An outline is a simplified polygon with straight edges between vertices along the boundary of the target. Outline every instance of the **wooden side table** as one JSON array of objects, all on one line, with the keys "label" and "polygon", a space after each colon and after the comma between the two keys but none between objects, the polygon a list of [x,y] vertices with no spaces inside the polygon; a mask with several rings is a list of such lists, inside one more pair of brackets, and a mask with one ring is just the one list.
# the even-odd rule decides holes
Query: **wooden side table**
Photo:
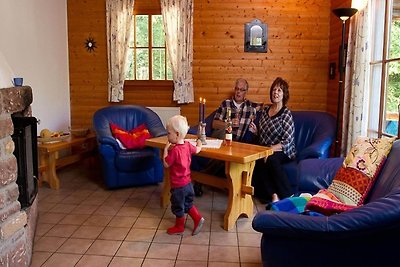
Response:
[{"label": "wooden side table", "polygon": [[[52,189],[59,189],[60,185],[60,182],[56,172],[57,168],[63,167],[79,161],[88,156],[91,156],[95,150],[96,146],[96,137],[94,133],[91,133],[84,137],[74,137],[72,136],[63,141],[50,143],[38,143],[39,163],[39,186],[41,186],[43,182],[47,182]],[[59,158],[58,155],[61,150],[70,150],[70,155]]]}]

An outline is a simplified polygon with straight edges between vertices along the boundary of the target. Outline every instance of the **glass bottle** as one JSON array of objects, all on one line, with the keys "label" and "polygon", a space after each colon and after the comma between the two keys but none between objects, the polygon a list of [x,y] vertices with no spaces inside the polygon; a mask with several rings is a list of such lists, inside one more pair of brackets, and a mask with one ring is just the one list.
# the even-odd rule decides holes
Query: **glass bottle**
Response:
[{"label": "glass bottle", "polygon": [[227,146],[231,146],[232,144],[232,126],[231,113],[231,109],[228,109],[227,112],[227,116],[225,128],[225,143]]}]

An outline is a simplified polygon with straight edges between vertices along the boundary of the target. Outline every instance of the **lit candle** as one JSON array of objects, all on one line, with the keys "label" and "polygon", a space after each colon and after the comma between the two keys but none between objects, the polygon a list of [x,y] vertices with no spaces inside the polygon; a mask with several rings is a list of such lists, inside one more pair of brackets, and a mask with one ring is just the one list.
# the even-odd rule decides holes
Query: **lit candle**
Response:
[{"label": "lit candle", "polygon": [[202,122],[202,118],[203,110],[202,112],[203,107],[202,103],[202,99],[200,96],[199,107],[199,122]]},{"label": "lit candle", "polygon": [[203,102],[203,106],[202,113],[203,111],[202,118],[203,119],[202,122],[204,122],[205,118],[205,106],[206,100],[204,97]]}]

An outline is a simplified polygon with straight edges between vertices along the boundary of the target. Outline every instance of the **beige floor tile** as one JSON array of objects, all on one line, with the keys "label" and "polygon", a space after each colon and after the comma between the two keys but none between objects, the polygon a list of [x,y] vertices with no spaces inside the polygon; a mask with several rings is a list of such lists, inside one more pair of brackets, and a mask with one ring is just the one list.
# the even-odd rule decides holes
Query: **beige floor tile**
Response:
[{"label": "beige floor tile", "polygon": [[85,204],[78,205],[72,212],[71,210],[71,214],[88,214],[90,215],[94,213],[94,211],[99,207],[96,205],[87,205],[85,201]]},{"label": "beige floor tile", "polygon": [[78,225],[82,225],[90,216],[89,214],[69,214],[65,216],[59,223],[60,224]]},{"label": "beige floor tile", "polygon": [[50,212],[59,213],[63,213],[68,214],[78,206],[74,204],[70,204],[58,203],[50,210]]},{"label": "beige floor tile", "polygon": [[127,241],[150,242],[152,242],[156,232],[156,229],[138,229],[132,228],[129,232],[125,239]]},{"label": "beige floor tile", "polygon": [[55,224],[43,223],[38,223],[36,227],[36,230],[35,235],[38,236],[42,236],[46,234],[54,225],[55,227]]},{"label": "beige floor tile", "polygon": [[157,229],[161,220],[161,218],[143,218],[139,217],[136,221],[134,225],[133,224],[133,228],[151,229]]},{"label": "beige floor tile", "polygon": [[39,215],[38,220],[38,224],[44,223],[55,224],[56,224],[62,220],[66,215],[67,214],[57,213],[47,212],[49,213],[41,214]]},{"label": "beige floor tile", "polygon": [[[38,208],[38,211],[41,212],[47,212],[51,210],[56,204],[57,203],[47,203],[45,202],[41,203],[40,201],[40,204]],[[38,200],[41,201],[41,200],[42,199]]]},{"label": "beige floor tile", "polygon": [[98,197],[94,196],[90,196],[92,197],[86,199],[85,204],[88,205],[96,205],[98,206],[104,203],[107,197],[103,196]]},{"label": "beige floor tile", "polygon": [[239,218],[236,223],[237,227],[237,232],[246,233],[257,233],[252,227],[252,218]]},{"label": "beige floor tile", "polygon": [[74,204],[78,205],[84,202],[88,197],[87,195],[78,196],[76,195],[71,195],[67,197],[62,201],[65,204]]},{"label": "beige floor tile", "polygon": [[202,230],[199,234],[192,236],[191,234],[187,235],[184,235],[182,238],[182,242],[180,243],[184,244],[203,245],[209,245],[210,239],[210,233],[211,232]]},{"label": "beige floor tile", "polygon": [[105,226],[110,222],[113,217],[114,216],[106,215],[96,215],[92,214],[83,224],[83,225],[98,226]]},{"label": "beige floor tile", "polygon": [[107,206],[115,208],[113,209],[118,209],[122,207],[125,204],[126,200],[121,198],[111,198],[111,197],[107,199],[106,200],[102,205],[103,206]]},{"label": "beige floor tile", "polygon": [[75,225],[69,225],[57,224],[48,231],[45,235],[45,236],[64,237],[70,237],[76,230],[79,226]]},{"label": "beige floor tile", "polygon": [[42,266],[42,265],[52,254],[52,252],[43,252],[37,251],[32,253],[32,259],[30,267],[38,267]]},{"label": "beige floor tile", "polygon": [[114,257],[111,262],[109,266],[110,267],[141,267],[143,260],[142,258],[137,258],[119,257]]},{"label": "beige floor tile", "polygon": [[238,233],[239,245],[239,246],[252,247],[260,247],[260,245],[262,234],[257,232],[253,233]]},{"label": "beige floor tile", "polygon": [[108,226],[115,227],[132,227],[132,226],[135,222],[137,218],[138,217],[130,216],[114,216],[110,222],[109,222]]},{"label": "beige floor tile", "polygon": [[142,211],[139,216],[139,218],[143,217],[150,218],[162,218],[165,212],[165,209],[161,208],[151,208],[145,207]]},{"label": "beige floor tile", "polygon": [[[182,235],[168,235],[165,230],[175,224],[175,216],[171,213],[170,205],[166,208],[160,208],[160,196],[163,184],[112,190],[105,190],[101,176],[77,167],[67,167],[58,171],[62,186],[57,191],[44,186],[39,189],[39,216],[33,248],[32,267],[41,266],[108,266],[112,267],[129,266],[158,267],[167,266],[184,267],[188,266],[192,267],[261,267],[260,239],[262,235],[251,228],[252,218],[240,217],[233,228],[227,232],[222,228],[227,204],[227,191],[203,186],[204,193],[203,197],[195,198],[194,202],[201,214],[206,220],[201,232],[195,236],[191,236],[193,220],[188,216],[185,223],[185,231]],[[265,209],[265,205],[261,205],[254,200],[254,213]]]},{"label": "beige floor tile", "polygon": [[252,247],[239,247],[240,259],[241,262],[244,263],[261,263],[261,253],[260,248]]},{"label": "beige floor tile", "polygon": [[263,267],[263,266],[261,262],[259,263],[243,263],[243,262],[239,265],[242,267]]},{"label": "beige floor tile", "polygon": [[55,253],[41,266],[46,267],[56,267],[54,266],[61,267],[73,267],[79,260],[82,256],[83,255],[73,254]]},{"label": "beige floor tile", "polygon": [[153,240],[153,242],[158,243],[167,243],[176,244],[180,244],[182,239],[182,235],[172,235],[168,234],[166,230],[162,229],[163,230],[157,230],[156,234]]},{"label": "beige floor tile", "polygon": [[108,256],[88,255],[84,255],[78,262],[75,266],[76,267],[107,267],[110,262],[111,262],[112,258],[113,257]]},{"label": "beige floor tile", "polygon": [[126,228],[118,227],[105,227],[101,234],[99,235],[98,239],[111,240],[124,240],[128,233],[130,229],[131,228],[124,227]]},{"label": "beige floor tile", "polygon": [[143,267],[174,267],[175,265],[175,261],[173,260],[155,259],[152,259],[146,258],[143,263],[142,266]]},{"label": "beige floor tile", "polygon": [[50,195],[49,193],[49,195],[40,199],[41,202],[46,203],[58,203],[65,199],[67,197],[66,195],[58,194],[52,194]]},{"label": "beige floor tile", "polygon": [[241,264],[240,263],[224,262],[214,262],[210,261],[208,265],[208,267],[229,267],[227,266],[232,267],[241,267]]},{"label": "beige floor tile", "polygon": [[66,238],[60,237],[42,237],[34,244],[33,249],[33,251],[51,252],[55,252],[66,240]]},{"label": "beige floor tile", "polygon": [[178,258],[176,259],[181,260],[204,261],[208,261],[208,245],[198,245],[186,244],[182,244],[179,249]]},{"label": "beige floor tile", "polygon": [[117,251],[121,245],[122,241],[104,240],[95,240],[88,250],[87,250],[86,254],[91,255],[93,255],[114,256]]},{"label": "beige floor tile", "polygon": [[81,226],[73,233],[72,237],[77,238],[95,239],[98,237],[105,227],[101,226],[83,226],[85,225]]},{"label": "beige floor tile", "polygon": [[130,257],[143,258],[145,257],[147,253],[151,243],[149,242],[138,242],[124,241],[121,246],[118,250],[116,254],[116,256],[126,257]]},{"label": "beige floor tile", "polygon": [[154,243],[152,243],[146,256],[146,260],[147,258],[162,259],[176,259],[179,247],[179,245],[177,244]]},{"label": "beige floor tile", "polygon": [[59,253],[65,253],[80,254],[84,254],[92,244],[95,241],[92,239],[83,239],[73,238],[69,238],[69,239],[65,241],[61,247],[56,251]]},{"label": "beige floor tile", "polygon": [[125,207],[135,207],[141,209],[146,206],[146,205],[148,201],[149,200],[134,198],[128,198],[123,205]]},{"label": "beige floor tile", "polygon": [[139,216],[141,212],[141,208],[136,207],[124,206],[122,207],[121,207],[117,214],[119,216],[132,216],[137,217]]},{"label": "beige floor tile", "polygon": [[175,216],[171,217],[165,216],[161,219],[161,221],[158,228],[160,230],[165,230],[165,231],[170,227],[172,227],[175,223],[175,218],[176,220]]},{"label": "beige floor tile", "polygon": [[209,253],[209,261],[222,262],[239,262],[239,254],[238,247],[230,246],[210,246]]},{"label": "beige floor tile", "polygon": [[96,215],[108,215],[112,216],[116,215],[120,208],[120,206],[111,206],[103,204],[104,205],[99,206],[93,214]]},{"label": "beige floor tile", "polygon": [[237,233],[233,233],[224,231],[225,232],[211,232],[210,237],[210,243],[211,245],[228,246],[237,246],[238,242],[237,237]]},{"label": "beige floor tile", "polygon": [[[207,261],[191,261],[177,260],[175,264],[175,267],[189,267],[187,266],[194,267],[207,267]],[[226,265],[225,267],[227,267]]]}]

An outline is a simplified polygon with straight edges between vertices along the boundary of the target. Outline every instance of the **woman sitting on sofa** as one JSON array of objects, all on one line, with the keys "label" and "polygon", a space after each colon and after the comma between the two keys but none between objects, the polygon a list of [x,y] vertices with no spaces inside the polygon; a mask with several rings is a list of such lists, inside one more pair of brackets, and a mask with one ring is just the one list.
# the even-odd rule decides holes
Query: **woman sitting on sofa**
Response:
[{"label": "woman sitting on sofa", "polygon": [[248,129],[257,136],[257,142],[259,145],[268,146],[272,148],[274,152],[272,155],[266,158],[257,160],[253,175],[252,182],[254,189],[255,196],[263,203],[274,202],[291,195],[291,187],[286,174],[283,169],[282,165],[295,159],[296,151],[294,140],[294,124],[291,112],[286,106],[289,99],[289,84],[283,79],[279,77],[275,79],[270,88],[270,95],[271,105],[266,105],[262,111],[257,125],[252,121]]}]

